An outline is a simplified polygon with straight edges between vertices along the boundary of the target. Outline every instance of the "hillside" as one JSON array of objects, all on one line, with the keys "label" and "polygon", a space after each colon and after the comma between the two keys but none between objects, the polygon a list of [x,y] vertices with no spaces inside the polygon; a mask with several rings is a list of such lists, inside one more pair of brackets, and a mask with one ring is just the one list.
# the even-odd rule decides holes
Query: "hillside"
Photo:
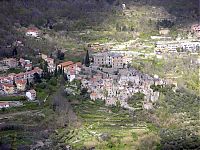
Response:
[{"label": "hillside", "polygon": [[[47,53],[55,50],[55,46],[56,46],[62,49],[71,49],[73,48],[81,50],[86,46],[86,43],[97,42],[124,41],[134,38],[135,32],[151,34],[156,33],[159,21],[163,19],[170,19],[175,24],[173,28],[178,29],[189,26],[192,22],[196,22],[199,16],[198,12],[199,5],[197,0],[192,0],[188,2],[187,0],[166,1],[158,0],[127,0],[123,1],[119,0],[49,0],[40,0],[28,1],[24,0],[20,1],[16,0],[12,0],[6,1],[0,1],[0,45],[1,55],[9,55],[10,51],[14,46],[13,42],[17,40],[23,41],[24,45],[22,51],[26,50],[32,52],[36,49],[38,49]],[[31,39],[27,39],[24,35],[23,29],[30,26],[34,26],[39,28],[43,32],[44,36],[43,40],[37,41]],[[122,10],[122,3],[126,3],[126,9]],[[186,1],[188,5],[185,5]]]},{"label": "hillside", "polygon": [[[0,59],[7,57],[16,58],[16,66],[11,62],[9,66],[2,62],[2,67],[0,83],[0,101],[4,103],[8,101],[19,101],[19,106],[0,107],[0,149],[45,149],[101,150],[153,150],[200,149],[200,137],[199,106],[200,98],[199,87],[199,58],[200,46],[196,46],[199,42],[194,33],[189,32],[192,24],[198,22],[200,9],[199,0],[0,0]],[[17,89],[17,95],[5,94],[4,82],[12,83],[7,85]],[[35,101],[26,100],[25,93],[31,89],[36,90]],[[25,90],[21,91],[16,81],[21,78],[26,80]],[[43,68],[43,73],[39,74],[34,72],[33,67]],[[167,34],[159,34],[160,28],[167,28]],[[27,35],[27,31],[36,31],[38,36]],[[95,58],[93,54],[98,52],[102,56]],[[28,63],[18,63],[19,59]],[[88,67],[76,62],[84,62]],[[162,44],[159,50],[157,42]],[[151,36],[160,38],[154,40]],[[98,63],[105,58],[105,62]],[[110,50],[107,54],[104,50]],[[118,52],[124,54],[120,56]],[[42,55],[38,55],[41,51]],[[65,66],[62,64],[70,64]]]}]

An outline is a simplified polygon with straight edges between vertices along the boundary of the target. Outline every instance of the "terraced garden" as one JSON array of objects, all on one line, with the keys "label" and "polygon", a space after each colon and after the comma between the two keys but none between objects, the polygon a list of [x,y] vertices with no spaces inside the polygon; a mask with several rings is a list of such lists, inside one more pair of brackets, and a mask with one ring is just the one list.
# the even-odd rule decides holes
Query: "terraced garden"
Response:
[{"label": "terraced garden", "polygon": [[81,123],[81,127],[77,129],[71,128],[72,129],[66,128],[57,130],[57,134],[53,137],[60,143],[72,145],[73,149],[90,148],[95,147],[95,149],[105,149],[103,150],[110,149],[133,149],[137,147],[139,143],[140,139],[148,135],[150,131],[145,123],[134,123],[129,112],[125,110],[120,110],[119,112],[115,113],[110,110],[112,109],[103,105],[105,104],[101,101],[94,101],[86,100],[79,104],[73,105],[75,111],[79,117]]}]

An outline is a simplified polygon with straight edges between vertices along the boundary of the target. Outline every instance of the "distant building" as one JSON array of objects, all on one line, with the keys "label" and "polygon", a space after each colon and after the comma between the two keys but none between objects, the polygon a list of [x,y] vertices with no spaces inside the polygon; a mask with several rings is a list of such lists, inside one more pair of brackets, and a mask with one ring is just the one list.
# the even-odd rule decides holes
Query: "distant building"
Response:
[{"label": "distant building", "polygon": [[2,88],[6,95],[7,94],[14,94],[15,92],[15,86],[12,84],[7,84],[9,83],[5,84],[2,84]]},{"label": "distant building", "polygon": [[33,88],[33,90],[30,90],[26,92],[26,97],[30,100],[35,100],[36,98],[36,92]]},{"label": "distant building", "polygon": [[6,83],[13,84],[13,78],[9,76],[7,77],[0,77],[0,83]]},{"label": "distant building", "polygon": [[68,61],[66,62],[60,63],[58,66],[58,67],[62,67],[63,68],[66,73],[69,67],[70,66],[74,64],[72,61]]},{"label": "distant building", "polygon": [[10,106],[8,102],[0,102],[0,109],[5,108],[9,108]]},{"label": "distant building", "polygon": [[200,32],[200,24],[195,24],[191,26],[191,31],[194,32]]},{"label": "distant building", "polygon": [[46,61],[48,57],[46,54],[41,54],[41,58]]},{"label": "distant building", "polygon": [[25,91],[26,90],[26,86],[27,80],[23,79],[21,80],[16,80],[15,82],[17,86],[17,90],[21,91]]},{"label": "distant building", "polygon": [[191,32],[193,33],[198,37],[200,37],[200,24],[195,24],[191,26]]},{"label": "distant building", "polygon": [[168,35],[170,31],[168,28],[162,28],[159,30],[159,34],[162,35]]},{"label": "distant building", "polygon": [[14,58],[5,58],[7,59],[3,59],[3,63],[11,68],[14,68],[18,66],[18,61]]},{"label": "distant building", "polygon": [[33,68],[32,64],[27,64],[23,67],[27,70],[25,71],[29,71],[32,70],[32,66]]},{"label": "distant building", "polygon": [[19,62],[22,67],[23,67],[27,64],[26,63],[25,59],[21,58],[20,58]]},{"label": "distant building", "polygon": [[94,63],[92,63],[96,66],[106,66],[114,68],[123,68],[124,64],[124,56],[120,54],[116,53],[104,52],[106,53],[98,53],[93,55],[93,57]]},{"label": "distant building", "polygon": [[60,63],[58,66],[58,67],[62,67],[63,70],[64,68],[65,75],[66,73],[68,79],[70,82],[74,80],[75,79],[77,74],[81,71],[82,64],[79,62],[75,63],[71,61],[67,61],[67,62]]},{"label": "distant building", "polygon": [[71,70],[67,71],[67,77],[70,82],[72,82],[75,78],[76,77],[75,70]]},{"label": "distant building", "polygon": [[37,37],[39,36],[39,29],[35,27],[31,27],[33,28],[28,28],[26,32],[26,36]]},{"label": "distant building", "polygon": [[50,65],[54,65],[54,59],[53,58],[49,58],[49,56],[46,60],[49,66]]},{"label": "distant building", "polygon": [[124,3],[123,2],[122,7],[123,10],[126,9],[126,4]]},{"label": "distant building", "polygon": [[188,51],[193,52],[200,51],[200,42],[184,42],[186,43],[181,43],[181,48],[182,46],[183,51]]}]

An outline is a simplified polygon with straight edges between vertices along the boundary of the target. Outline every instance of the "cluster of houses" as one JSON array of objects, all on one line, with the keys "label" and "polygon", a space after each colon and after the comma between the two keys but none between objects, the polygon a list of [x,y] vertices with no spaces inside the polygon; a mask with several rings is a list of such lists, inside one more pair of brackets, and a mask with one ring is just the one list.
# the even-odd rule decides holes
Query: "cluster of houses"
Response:
[{"label": "cluster of houses", "polygon": [[18,61],[16,58],[6,58],[1,61],[0,62],[2,64],[8,67],[8,68],[12,68],[21,67],[25,69],[27,71],[33,70],[32,69],[32,62],[30,60],[26,60],[22,58],[21,57]]},{"label": "cluster of houses", "polygon": [[48,70],[50,73],[55,71],[56,67],[55,60],[54,59],[49,57],[45,54],[41,54],[41,58],[46,62],[47,62],[48,68]]},{"label": "cluster of houses", "polygon": [[[87,88],[91,99],[94,100],[100,99],[105,100],[106,105],[116,105],[118,101],[122,107],[127,108],[131,108],[128,104],[128,99],[135,93],[139,92],[145,94],[145,102],[142,106],[146,109],[152,109],[152,102],[155,102],[159,97],[159,93],[154,91],[149,87],[154,84],[157,85],[162,85],[169,84],[164,80],[160,79],[157,77],[152,77],[146,74],[144,74],[132,68],[126,67],[127,62],[123,61],[127,59],[122,55],[117,54],[108,52],[110,53],[102,53],[94,54],[93,57],[94,63],[89,67],[83,66],[81,74],[79,75],[81,79],[82,87]],[[106,66],[108,64],[112,67]],[[116,60],[115,57],[119,57]]]},{"label": "cluster of houses", "polygon": [[[0,79],[0,94],[5,96],[10,95],[24,95],[30,100],[35,100],[37,95],[35,90],[33,89],[27,91],[27,85],[31,82],[32,82],[34,78],[34,74],[36,73],[40,76],[42,76],[43,70],[38,67],[33,68],[32,61],[21,58],[18,60],[15,58],[6,58],[1,61],[2,64],[7,66],[9,68],[14,68],[19,67],[23,68],[27,71],[25,72],[15,73],[11,73],[5,76],[1,76]],[[41,54],[41,58],[48,64],[48,69],[49,73],[50,73],[54,72],[57,67],[57,70],[60,66],[64,72],[67,76],[67,77],[70,82],[74,80],[77,76],[81,70],[82,64],[79,62],[75,63],[71,61],[67,61],[56,65],[55,60],[51,58],[44,54]],[[11,103],[7,102],[0,102],[0,109],[10,107]]]},{"label": "cluster of houses", "polygon": [[64,72],[67,76],[67,78],[69,82],[73,81],[76,77],[77,79],[77,76],[81,70],[82,64],[79,62],[75,63],[71,61],[69,61],[61,63],[57,66],[63,68]]},{"label": "cluster of houses", "polygon": [[68,81],[70,81],[70,82],[74,80],[81,70],[81,68],[82,64],[79,62],[75,63],[71,61],[69,61],[63,62],[57,65],[55,62],[56,61],[52,58],[51,58],[44,54],[41,54],[41,58],[45,61],[47,62],[48,66],[48,70],[50,73],[55,71],[56,67],[58,70],[58,68],[62,68],[62,69],[67,76]]},{"label": "cluster of houses", "polygon": [[34,76],[35,73],[39,73],[37,74],[42,75],[42,69],[41,69],[37,67],[33,68],[35,69],[26,72],[22,72],[17,74],[13,73],[8,74],[7,76],[1,77],[0,78],[0,83],[1,93],[6,94],[14,94],[18,92],[18,91],[22,91],[22,92],[26,90],[26,88],[27,82],[31,82],[33,80]]},{"label": "cluster of houses", "polygon": [[[28,82],[32,82],[35,73],[37,73],[40,75],[42,75],[43,70],[38,67],[33,68],[32,63],[30,60],[26,60],[22,58],[19,59],[19,62],[17,59],[13,58],[4,58],[1,63],[5,64],[6,65],[10,68],[15,68],[19,66],[19,65],[27,71],[25,72],[15,73],[11,73],[5,76],[0,77],[0,90],[1,94],[6,95],[11,94],[15,94],[19,92],[23,92],[26,91],[26,86]],[[31,90],[27,92],[28,96],[27,97],[32,100],[35,99],[36,95],[36,94],[35,90]]]},{"label": "cluster of houses", "polygon": [[185,40],[182,40],[178,41],[160,41],[156,42],[156,46],[155,51],[158,52],[164,53],[165,52],[173,53],[182,52],[187,52],[196,53],[200,51],[200,41],[191,41]]},{"label": "cluster of houses", "polygon": [[[157,53],[163,53],[167,52],[171,53],[184,52],[198,53],[200,50],[200,40],[196,39],[192,39],[190,36],[190,38],[186,40],[182,40],[179,38],[178,38],[175,40],[171,40],[171,37],[168,37],[164,36],[163,38],[164,40],[156,42],[155,45],[156,46],[155,51]],[[200,24],[195,24],[191,26],[190,33],[194,34],[198,39],[200,36]],[[168,33],[166,30],[166,34],[161,34],[163,35],[167,35]],[[163,33],[165,31],[164,29]],[[154,39],[156,39],[155,37]]]}]

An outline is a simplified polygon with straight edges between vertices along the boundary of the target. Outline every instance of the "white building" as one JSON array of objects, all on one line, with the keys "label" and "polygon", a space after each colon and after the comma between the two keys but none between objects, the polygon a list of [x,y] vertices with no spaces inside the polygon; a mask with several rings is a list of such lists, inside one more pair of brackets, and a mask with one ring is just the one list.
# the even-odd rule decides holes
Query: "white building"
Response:
[{"label": "white building", "polygon": [[36,98],[36,91],[34,90],[30,90],[26,92],[26,97],[30,100],[35,100]]},{"label": "white building", "polygon": [[37,37],[39,36],[39,30],[36,28],[29,28],[26,32],[26,36]]},{"label": "white building", "polygon": [[182,47],[184,51],[195,52],[200,50],[200,41],[195,41],[197,42],[187,42],[181,43],[181,47]]}]

